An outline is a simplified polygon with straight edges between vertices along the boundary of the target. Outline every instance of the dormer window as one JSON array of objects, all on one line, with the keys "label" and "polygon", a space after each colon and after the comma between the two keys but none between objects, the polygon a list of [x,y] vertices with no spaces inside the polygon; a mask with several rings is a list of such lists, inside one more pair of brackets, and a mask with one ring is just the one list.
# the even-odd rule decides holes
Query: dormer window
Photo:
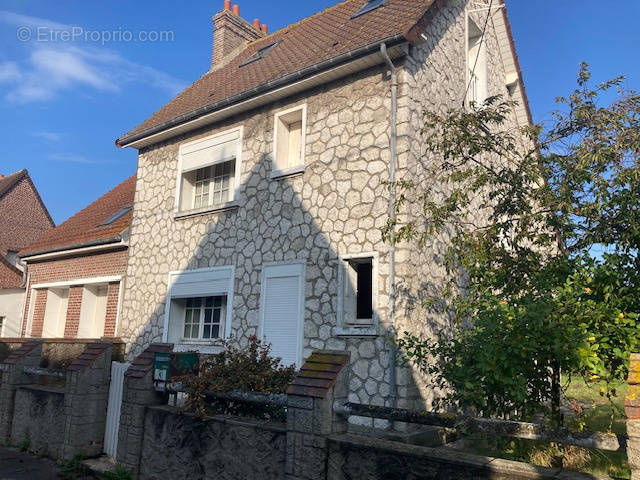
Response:
[{"label": "dormer window", "polygon": [[366,14],[386,4],[388,0],[367,0],[363,6],[355,13],[352,15],[351,19],[354,19],[358,17]]},{"label": "dormer window", "polygon": [[467,54],[468,88],[467,101],[469,105],[474,104],[476,107],[481,106],[487,97],[487,66],[486,43],[482,31],[475,22],[469,19],[468,25]]},{"label": "dormer window", "polygon": [[107,226],[113,223],[119,219],[132,210],[132,206],[126,206],[105,220],[101,225],[102,226]]},{"label": "dormer window", "polygon": [[262,59],[266,57],[271,50],[277,46],[280,42],[278,41],[261,48],[246,60],[239,65],[239,67],[242,67]]}]

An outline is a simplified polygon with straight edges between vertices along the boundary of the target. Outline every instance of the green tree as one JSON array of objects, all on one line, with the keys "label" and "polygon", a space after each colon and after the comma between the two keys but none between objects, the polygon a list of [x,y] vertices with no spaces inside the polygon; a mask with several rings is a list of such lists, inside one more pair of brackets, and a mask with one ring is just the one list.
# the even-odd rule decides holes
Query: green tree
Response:
[{"label": "green tree", "polygon": [[[421,208],[420,221],[388,223],[383,234],[390,243],[413,242],[422,247],[432,238],[446,233],[451,238],[445,264],[452,274],[441,295],[447,299],[448,311],[458,322],[454,334],[441,332],[432,341],[407,334],[397,342],[408,359],[433,378],[436,385],[453,387],[442,401],[474,409],[484,414],[525,417],[547,409],[548,404],[557,415],[560,399],[560,373],[611,382],[626,377],[629,354],[639,346],[637,315],[640,310],[640,95],[625,89],[622,76],[593,87],[587,64],[581,65],[577,88],[567,97],[557,98],[559,106],[550,123],[524,129],[513,126],[513,101],[497,97],[488,98],[482,106],[442,113],[426,112],[424,134],[433,183],[397,182],[399,214],[407,204]],[[603,394],[615,395],[609,388]]]}]

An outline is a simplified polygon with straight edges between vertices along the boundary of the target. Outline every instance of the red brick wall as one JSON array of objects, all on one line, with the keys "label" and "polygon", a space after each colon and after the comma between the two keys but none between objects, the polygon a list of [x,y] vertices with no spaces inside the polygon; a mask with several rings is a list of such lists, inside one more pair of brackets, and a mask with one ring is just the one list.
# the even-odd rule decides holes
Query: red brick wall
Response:
[{"label": "red brick wall", "polygon": [[35,188],[29,179],[25,177],[0,199],[0,254],[5,255],[7,250],[17,251],[27,246],[35,241],[54,226],[48,214],[40,202]]},{"label": "red brick wall", "polygon": [[43,329],[45,312],[47,300],[48,291],[46,290],[37,290],[36,293],[35,303],[33,311],[32,330],[32,336],[37,337],[41,337]]},{"label": "red brick wall", "polygon": [[66,315],[66,319],[64,333],[64,338],[76,338],[78,332],[83,293],[83,286],[75,286],[70,288]]},{"label": "red brick wall", "polygon": [[104,337],[111,337],[115,336],[116,323],[117,319],[120,288],[120,283],[110,283],[108,287],[107,302]]},{"label": "red brick wall", "polygon": [[[31,286],[34,285],[110,276],[124,276],[126,272],[128,254],[127,250],[119,250],[110,252],[87,255],[64,259],[44,261],[36,263],[28,263],[29,280],[25,310],[25,318],[28,318],[31,300]],[[105,327],[105,336],[115,335],[115,320],[117,316],[117,308],[119,284],[109,284],[107,311],[107,317]],[[80,295],[77,306],[77,313],[72,305],[72,297],[74,289],[70,290],[69,306],[65,331],[65,338],[77,335],[81,301],[82,289],[79,287]],[[42,325],[44,318],[44,309],[37,325],[35,311],[32,322],[31,336],[40,336],[42,332]],[[26,329],[26,320],[23,324],[23,336],[27,334]],[[37,295],[34,308],[38,307],[39,295]],[[46,302],[46,289],[44,298]]]}]

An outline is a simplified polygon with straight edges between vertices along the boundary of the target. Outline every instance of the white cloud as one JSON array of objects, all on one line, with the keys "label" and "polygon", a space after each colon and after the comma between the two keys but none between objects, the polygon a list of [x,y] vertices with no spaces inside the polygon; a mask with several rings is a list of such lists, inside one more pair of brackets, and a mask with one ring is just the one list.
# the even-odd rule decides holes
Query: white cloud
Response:
[{"label": "white cloud", "polygon": [[100,162],[89,159],[83,155],[67,152],[62,153],[54,153],[50,154],[48,158],[56,162],[66,163],[83,164],[95,164]]},{"label": "white cloud", "polygon": [[[62,42],[39,42],[31,41],[24,44],[29,50],[28,57],[19,62],[13,61],[0,62],[0,85],[4,85],[4,98],[10,102],[21,104],[51,100],[66,91],[76,92],[80,89],[86,89],[109,93],[117,93],[131,85],[145,85],[175,95],[185,88],[186,84],[172,76],[149,66],[125,59],[118,51]],[[43,19],[0,10],[0,21],[14,26],[26,26],[33,29],[41,27],[64,30],[72,27]]]},{"label": "white cloud", "polygon": [[21,81],[22,75],[18,66],[15,62],[4,62],[0,64],[0,84],[5,83],[12,83]]},{"label": "white cloud", "polygon": [[62,139],[63,135],[59,133],[47,131],[39,131],[31,133],[33,137],[40,138],[52,143],[58,143],[62,141]]},{"label": "white cloud", "polygon": [[23,27],[34,28],[43,27],[58,30],[70,30],[71,26],[41,18],[19,14],[14,12],[4,10],[0,10],[0,22],[18,27]]}]

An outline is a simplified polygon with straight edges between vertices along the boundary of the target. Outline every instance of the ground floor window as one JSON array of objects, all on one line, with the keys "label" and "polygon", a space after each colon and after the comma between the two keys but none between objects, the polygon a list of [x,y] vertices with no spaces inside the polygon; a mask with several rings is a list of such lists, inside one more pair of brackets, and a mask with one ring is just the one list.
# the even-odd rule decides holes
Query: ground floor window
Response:
[{"label": "ground floor window", "polygon": [[184,313],[184,339],[198,339],[205,340],[222,338],[224,335],[224,321],[226,317],[226,296],[213,296],[209,297],[199,297],[187,298]]},{"label": "ground floor window", "polygon": [[221,346],[221,340],[228,337],[231,332],[232,311],[234,290],[235,270],[233,266],[225,266],[169,272],[163,341],[174,344],[177,351],[190,351],[195,349],[203,353],[219,353]]},{"label": "ground floor window", "polygon": [[378,284],[377,255],[373,253],[342,256],[339,262],[339,310],[338,314],[339,328],[344,329],[343,334],[356,333],[362,333],[362,329],[375,329],[377,313],[377,298]]}]

